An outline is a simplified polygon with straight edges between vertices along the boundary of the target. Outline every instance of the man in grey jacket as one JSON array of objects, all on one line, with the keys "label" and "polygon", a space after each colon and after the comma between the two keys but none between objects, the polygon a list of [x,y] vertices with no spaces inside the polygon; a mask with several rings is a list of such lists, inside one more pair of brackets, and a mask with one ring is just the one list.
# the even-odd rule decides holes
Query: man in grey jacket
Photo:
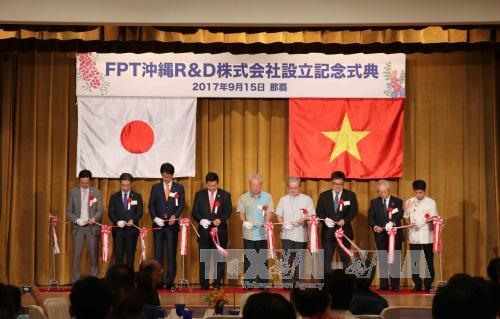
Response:
[{"label": "man in grey jacket", "polygon": [[89,255],[90,271],[90,275],[97,277],[98,271],[98,258],[100,227],[94,222],[101,222],[103,214],[103,205],[100,191],[90,186],[92,174],[89,170],[83,170],[79,172],[79,186],[70,190],[68,198],[67,211],[67,219],[72,221],[73,250],[72,277],[73,284],[80,279],[81,273],[81,256],[84,243],[86,241]]}]

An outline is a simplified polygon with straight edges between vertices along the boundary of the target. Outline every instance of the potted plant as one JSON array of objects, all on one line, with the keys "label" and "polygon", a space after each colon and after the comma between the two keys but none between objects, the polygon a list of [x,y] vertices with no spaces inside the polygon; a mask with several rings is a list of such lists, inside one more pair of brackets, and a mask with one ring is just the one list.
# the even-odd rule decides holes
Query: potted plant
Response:
[{"label": "potted plant", "polygon": [[217,315],[222,315],[224,306],[224,304],[229,303],[228,297],[225,294],[225,293],[223,289],[213,289],[215,290],[210,290],[208,294],[204,297],[204,301],[210,306],[214,306],[214,314]]}]

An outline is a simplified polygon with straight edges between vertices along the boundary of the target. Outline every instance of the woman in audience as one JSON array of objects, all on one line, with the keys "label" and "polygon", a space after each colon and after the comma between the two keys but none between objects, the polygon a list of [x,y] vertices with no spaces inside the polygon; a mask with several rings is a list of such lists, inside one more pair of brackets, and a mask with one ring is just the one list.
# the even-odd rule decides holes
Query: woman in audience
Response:
[{"label": "woman in audience", "polygon": [[[22,293],[20,288],[12,285],[8,285],[7,288],[9,289],[14,305],[16,316],[16,318],[20,319],[29,318],[29,307],[22,307],[21,297]],[[39,291],[37,287],[34,285],[29,287],[29,292],[25,292],[30,294],[34,299],[36,304],[39,308],[42,316],[45,316],[47,312],[43,300]]]},{"label": "woman in audience", "polygon": [[166,315],[164,309],[160,307],[160,301],[157,289],[156,288],[151,273],[144,271],[140,271],[136,273],[136,288],[143,301],[143,312],[146,318],[151,319],[158,318],[162,318]]}]

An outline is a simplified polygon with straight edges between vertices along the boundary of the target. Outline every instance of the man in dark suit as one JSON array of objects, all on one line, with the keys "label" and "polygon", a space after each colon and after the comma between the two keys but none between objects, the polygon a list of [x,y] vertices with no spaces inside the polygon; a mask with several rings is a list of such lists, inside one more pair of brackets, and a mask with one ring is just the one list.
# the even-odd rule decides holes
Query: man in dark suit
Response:
[{"label": "man in dark suit", "polygon": [[[231,214],[232,206],[230,193],[218,187],[219,179],[216,173],[211,172],[206,175],[206,188],[199,191],[195,194],[192,213],[192,217],[199,223],[198,230],[200,235],[199,242],[200,256],[199,275],[201,288],[206,290],[209,289],[209,280],[210,274],[206,273],[205,268],[209,269],[211,259],[217,260],[221,260],[221,256],[217,253],[216,248],[210,236],[210,232],[214,227],[218,227],[218,235],[220,247],[227,248],[228,238],[227,220]],[[224,262],[216,262],[216,278],[212,284],[214,288],[220,288],[223,282],[224,276]],[[202,249],[211,250],[210,254],[205,254],[203,259],[201,258],[202,254]]]},{"label": "man in dark suit", "polygon": [[114,241],[114,248],[115,264],[122,264],[125,256],[127,264],[133,269],[134,267],[134,257],[136,249],[137,238],[139,234],[139,230],[134,225],[138,227],[139,221],[143,214],[143,203],[141,194],[132,190],[132,182],[133,178],[131,174],[127,173],[123,173],[120,177],[120,186],[121,190],[111,195],[109,204],[108,215],[113,224],[119,227],[114,227],[112,232]]},{"label": "man in dark suit", "polygon": [[[321,193],[319,197],[316,210],[316,214],[319,218],[323,219],[322,224],[321,236],[322,246],[324,250],[324,268],[325,276],[332,271],[331,263],[337,244],[335,233],[337,229],[342,228],[345,235],[352,240],[354,236],[351,224],[357,213],[358,209],[356,194],[353,192],[343,188],[345,178],[345,174],[341,171],[336,171],[331,174],[332,189]],[[339,252],[345,270],[351,262],[350,256],[339,247]],[[346,247],[350,248],[350,243],[342,237],[343,243]]]},{"label": "man in dark suit", "polygon": [[91,276],[97,276],[98,272],[98,252],[100,227],[94,223],[102,221],[103,209],[102,198],[99,190],[90,186],[92,178],[92,173],[88,170],[83,170],[79,172],[79,186],[71,189],[68,196],[67,213],[67,219],[71,220],[72,224],[73,248],[72,279],[73,284],[80,279],[81,262],[81,258],[84,242],[87,241],[87,248],[89,256],[90,272]]},{"label": "man in dark suit", "polygon": [[[375,242],[376,243],[380,277],[380,290],[389,290],[389,282],[388,278],[391,276],[390,285],[393,291],[399,291],[400,275],[400,258],[402,243],[404,239],[402,229],[397,230],[395,241],[394,256],[394,262],[389,266],[388,259],[389,236],[387,231],[392,227],[396,227],[401,226],[401,222],[403,217],[403,201],[396,197],[390,195],[390,185],[388,181],[380,179],[377,183],[377,188],[379,196],[371,201],[368,213],[368,220],[374,232]],[[389,275],[396,275],[396,278]]]},{"label": "man in dark suit", "polygon": [[[178,220],[185,206],[185,196],[184,187],[179,183],[173,181],[173,177],[175,170],[173,165],[169,163],[163,163],[160,168],[162,178],[162,182],[152,186],[148,207],[153,223],[153,227],[161,227],[161,230],[154,231],[154,252],[155,258],[162,266],[165,247],[166,244],[166,251],[168,267],[163,267],[166,271],[165,285],[167,289],[173,288],[176,274],[176,260],[179,225]],[[160,285],[162,287],[163,281]]]}]

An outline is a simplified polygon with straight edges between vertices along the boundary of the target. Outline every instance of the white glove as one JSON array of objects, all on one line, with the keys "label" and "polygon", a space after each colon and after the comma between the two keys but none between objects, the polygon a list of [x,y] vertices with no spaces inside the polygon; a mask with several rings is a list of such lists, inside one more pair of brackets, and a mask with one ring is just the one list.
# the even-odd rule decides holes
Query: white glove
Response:
[{"label": "white glove", "polygon": [[126,222],[122,220],[121,220],[117,222],[117,226],[121,228],[125,228],[124,227],[126,224]]},{"label": "white glove", "polygon": [[394,224],[392,222],[388,222],[385,226],[385,230],[388,231],[394,227]]},{"label": "white glove", "polygon": [[82,220],[84,219],[78,218],[76,221],[76,223],[80,226],[85,226],[87,223],[87,221]]},{"label": "white glove", "polygon": [[335,224],[335,222],[331,219],[327,217],[326,219],[325,217],[325,223],[328,228],[333,228]]},{"label": "white glove", "polygon": [[253,223],[246,221],[243,222],[243,227],[244,227],[249,230],[251,230],[253,227]]},{"label": "white glove", "polygon": [[204,228],[207,229],[211,223],[209,220],[205,219],[201,219],[199,224]]},{"label": "white glove", "polygon": [[284,223],[283,226],[284,229],[288,230],[292,230],[294,227],[295,226],[291,223]]},{"label": "white glove", "polygon": [[163,227],[165,224],[164,220],[158,217],[156,217],[155,216],[154,221],[158,226]]}]

